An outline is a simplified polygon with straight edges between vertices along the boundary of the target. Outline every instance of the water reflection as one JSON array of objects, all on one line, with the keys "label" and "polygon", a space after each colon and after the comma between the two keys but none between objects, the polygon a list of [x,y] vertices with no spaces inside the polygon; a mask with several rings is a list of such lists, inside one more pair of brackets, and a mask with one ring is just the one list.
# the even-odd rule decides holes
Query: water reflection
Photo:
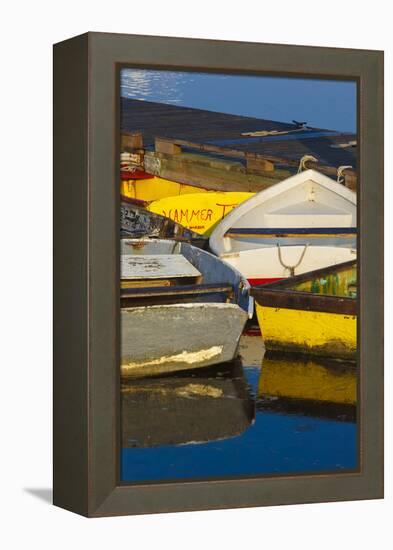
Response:
[{"label": "water reflection", "polygon": [[137,380],[123,384],[121,390],[122,420],[122,448],[139,447],[153,447],[161,445],[176,445],[190,443],[198,443],[228,438],[241,434],[250,426],[255,417],[255,399],[249,390],[240,359],[233,362],[222,364],[212,369],[202,369],[180,373],[174,375]]},{"label": "water reflection", "polygon": [[262,412],[267,410],[290,414],[300,414],[317,418],[333,419],[339,421],[355,422],[356,416],[357,383],[356,368],[353,363],[343,363],[335,361],[323,361],[291,359],[270,353],[265,356],[258,388],[258,410]]},{"label": "water reflection", "polygon": [[356,469],[358,464],[358,450],[356,416],[356,368],[351,364],[302,360],[268,354],[262,359],[263,351],[260,336],[244,335],[241,340],[240,351],[241,357],[236,361],[210,368],[132,382],[122,385],[122,439],[121,480],[130,482],[135,481],[232,477],[340,471]]}]

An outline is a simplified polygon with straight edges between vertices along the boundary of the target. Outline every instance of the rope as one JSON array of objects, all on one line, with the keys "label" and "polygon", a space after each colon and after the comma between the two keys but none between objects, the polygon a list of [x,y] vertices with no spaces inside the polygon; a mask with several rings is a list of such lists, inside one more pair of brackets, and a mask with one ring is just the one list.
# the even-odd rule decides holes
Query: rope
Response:
[{"label": "rope", "polygon": [[337,170],[337,183],[344,184],[345,186],[345,176],[343,172],[347,169],[353,169],[353,167],[349,165],[345,165],[343,166],[339,166]]},{"label": "rope", "polygon": [[308,244],[305,245],[303,250],[300,256],[299,260],[295,265],[291,266],[284,264],[281,253],[281,248],[279,243],[277,243],[279,260],[281,264],[284,268],[290,272],[290,276],[294,276],[295,272],[295,270],[301,263],[304,257],[306,251],[308,247]]},{"label": "rope", "polygon": [[318,159],[311,155],[304,155],[300,160],[298,169],[298,173],[299,173],[307,169],[306,163],[310,161],[314,162],[318,162]]}]

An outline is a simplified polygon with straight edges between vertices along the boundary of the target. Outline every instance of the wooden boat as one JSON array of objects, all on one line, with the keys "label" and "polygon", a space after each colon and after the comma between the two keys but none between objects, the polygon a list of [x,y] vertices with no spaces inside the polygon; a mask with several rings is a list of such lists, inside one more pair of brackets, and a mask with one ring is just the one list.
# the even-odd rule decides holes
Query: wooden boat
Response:
[{"label": "wooden boat", "polygon": [[126,377],[155,375],[180,370],[203,367],[232,360],[237,354],[239,339],[252,307],[248,283],[236,270],[213,255],[188,243],[169,240],[155,240],[121,239],[121,374]]},{"label": "wooden boat", "polygon": [[185,195],[170,196],[154,201],[147,206],[148,210],[169,218],[195,232],[206,236],[210,235],[214,227],[232,210],[245,200],[254,195],[253,193],[243,192],[218,192],[211,191],[202,193],[199,192]]},{"label": "wooden boat", "polygon": [[259,380],[258,395],[259,408],[290,414],[293,413],[319,417],[350,421],[356,419],[357,387],[357,370],[353,363],[340,363],[315,359],[301,360],[291,357],[277,356],[277,354],[267,353],[264,358],[262,365],[262,372]]},{"label": "wooden boat", "polygon": [[[232,191],[213,191],[210,184],[195,186],[189,183],[184,183],[164,178],[155,173],[154,162],[150,161],[149,165],[152,173],[146,172],[132,163],[133,154],[124,152],[121,156],[120,193],[123,202],[135,204],[148,207],[150,211],[164,216],[200,234],[209,235],[213,228],[230,210],[255,193]],[[197,165],[203,160],[202,156]],[[241,184],[237,189],[242,189]],[[139,159],[140,155],[134,155]],[[154,160],[161,162],[158,158]]]},{"label": "wooden boat", "polygon": [[180,240],[186,240],[191,241],[195,244],[196,241],[204,246],[206,240],[202,236],[171,220],[163,216],[150,212],[141,206],[127,202],[121,201],[120,210],[121,208],[121,231],[127,236],[131,238],[139,238],[143,237],[156,238],[166,238]]},{"label": "wooden boat", "polygon": [[256,313],[266,349],[322,356],[345,360],[355,360],[357,344],[356,335],[357,308],[356,291],[357,278],[356,261],[345,262],[345,263],[272,283],[253,287],[251,292],[256,302]]},{"label": "wooden boat", "polygon": [[181,445],[189,443],[200,443],[224,439],[240,435],[251,425],[255,417],[255,399],[249,391],[240,359],[217,367],[185,372],[170,376],[138,379],[128,382],[123,380],[121,387],[121,448],[154,447],[164,445]]},{"label": "wooden boat", "polygon": [[306,170],[279,183],[253,196],[231,211],[214,229],[209,239],[210,247],[214,253],[235,267],[253,284],[262,284],[351,260],[356,258],[356,193],[315,170]]}]

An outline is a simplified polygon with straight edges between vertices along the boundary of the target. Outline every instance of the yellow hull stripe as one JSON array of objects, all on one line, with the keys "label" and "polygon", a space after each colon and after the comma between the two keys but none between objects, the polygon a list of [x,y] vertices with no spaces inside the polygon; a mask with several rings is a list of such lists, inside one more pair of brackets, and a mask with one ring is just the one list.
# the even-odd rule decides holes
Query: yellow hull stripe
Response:
[{"label": "yellow hull stripe", "polygon": [[258,321],[267,350],[268,349],[309,353],[317,355],[342,358],[356,358],[356,316],[330,313],[280,308],[264,307],[256,303],[256,310]]}]

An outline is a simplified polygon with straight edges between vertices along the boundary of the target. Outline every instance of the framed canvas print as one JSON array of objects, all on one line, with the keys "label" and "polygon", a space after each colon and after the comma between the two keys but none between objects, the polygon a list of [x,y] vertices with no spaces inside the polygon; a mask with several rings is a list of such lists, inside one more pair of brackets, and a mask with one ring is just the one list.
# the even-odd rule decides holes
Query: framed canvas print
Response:
[{"label": "framed canvas print", "polygon": [[90,517],[114,515],[378,498],[383,496],[383,52],[95,33],[89,33],[54,45],[54,504]]}]

